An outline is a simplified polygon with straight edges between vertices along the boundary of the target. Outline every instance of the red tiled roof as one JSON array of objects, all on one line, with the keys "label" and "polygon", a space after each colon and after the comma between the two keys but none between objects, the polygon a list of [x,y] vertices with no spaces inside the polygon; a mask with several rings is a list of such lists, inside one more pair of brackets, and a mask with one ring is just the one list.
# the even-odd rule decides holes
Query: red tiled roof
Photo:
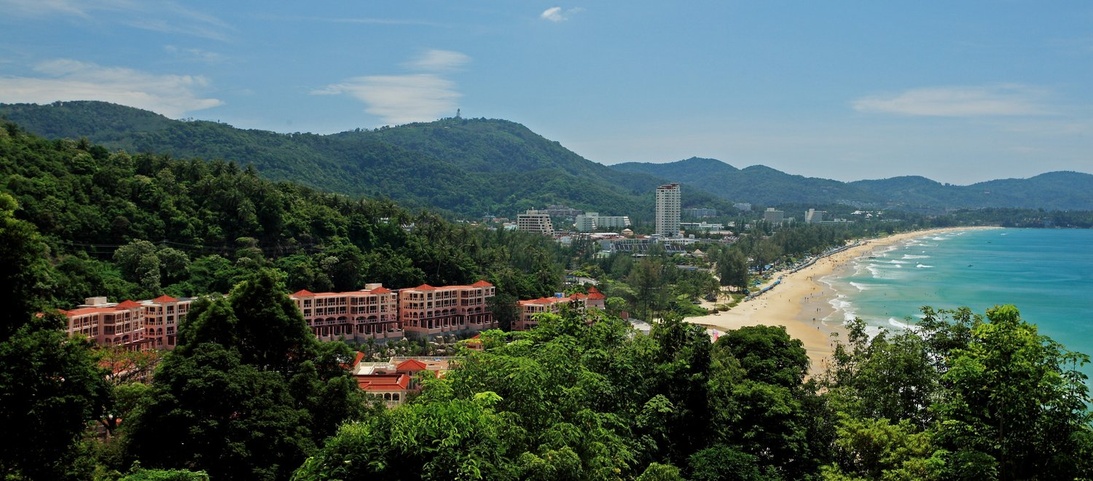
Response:
[{"label": "red tiled roof", "polygon": [[411,288],[414,290],[425,291],[429,291],[436,290],[436,288],[427,284],[423,284],[415,288]]},{"label": "red tiled roof", "polygon": [[605,299],[604,295],[594,287],[590,287],[588,290],[588,299],[599,300]]},{"label": "red tiled roof", "polygon": [[409,376],[402,374],[396,374],[392,375],[379,375],[357,376],[357,381],[359,388],[365,391],[387,391],[399,389],[407,389],[409,385]]},{"label": "red tiled roof", "polygon": [[76,309],[65,311],[60,311],[70,318],[72,317],[95,313],[112,312],[115,308],[112,306],[93,306],[89,307],[81,307]]},{"label": "red tiled roof", "polygon": [[490,283],[484,280],[480,280],[471,285],[473,287],[492,287],[494,286]]},{"label": "red tiled roof", "polygon": [[126,309],[137,308],[141,307],[141,304],[131,300],[126,300],[115,306],[115,309]]},{"label": "red tiled roof", "polygon": [[393,292],[391,290],[381,286],[379,287],[375,288],[367,292],[374,294],[385,294]]},{"label": "red tiled roof", "polygon": [[546,297],[536,299],[524,300],[517,301],[519,305],[548,305],[567,300],[566,298]]},{"label": "red tiled roof", "polygon": [[365,356],[364,352],[356,351],[354,359],[349,366],[343,366],[343,368],[349,369],[353,369],[362,361]]},{"label": "red tiled roof", "polygon": [[296,292],[292,294],[292,297],[313,297],[316,295],[315,294],[305,289]]},{"label": "red tiled roof", "polygon": [[177,299],[167,295],[163,295],[153,299],[153,302],[158,303],[163,303],[176,302],[179,300]]},{"label": "red tiled roof", "polygon": [[415,359],[409,359],[404,361],[396,366],[396,371],[404,371],[413,372],[425,370],[427,369],[427,365],[424,363]]}]

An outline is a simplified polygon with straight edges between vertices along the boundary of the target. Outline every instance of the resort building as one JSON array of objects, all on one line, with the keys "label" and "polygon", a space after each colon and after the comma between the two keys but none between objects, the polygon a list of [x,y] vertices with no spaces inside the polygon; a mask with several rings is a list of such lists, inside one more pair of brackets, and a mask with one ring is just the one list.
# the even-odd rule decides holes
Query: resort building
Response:
[{"label": "resort building", "polygon": [[538,322],[535,318],[536,314],[545,313],[559,314],[563,305],[568,305],[577,309],[582,312],[589,308],[605,309],[605,296],[594,287],[590,287],[587,294],[575,293],[567,297],[561,296],[550,297],[518,301],[519,317],[512,327],[514,331],[528,330],[537,326]]},{"label": "resort building", "polygon": [[620,230],[630,226],[631,222],[628,216],[601,216],[596,212],[587,212],[576,217],[575,224],[575,229],[579,232],[592,232],[610,230]]},{"label": "resort building", "polygon": [[420,391],[422,387],[420,381],[424,377],[440,377],[450,369],[448,358],[399,358],[395,357],[383,362],[363,362],[364,354],[358,351],[349,370],[355,379],[359,388],[367,394],[371,399],[380,400],[390,409],[406,402],[408,394]]},{"label": "resort building", "polygon": [[529,210],[522,214],[518,214],[517,219],[517,230],[536,233],[552,237],[554,234],[551,218],[549,213],[545,211]]},{"label": "resort building", "polygon": [[656,234],[665,237],[674,237],[679,236],[681,205],[681,201],[680,184],[675,183],[658,186],[656,192],[656,210],[655,214],[656,230]]},{"label": "resort building", "polygon": [[430,337],[449,333],[474,332],[498,327],[488,306],[488,302],[495,294],[495,286],[483,280],[470,285],[435,287],[426,284],[413,288],[399,290],[399,317],[402,328],[408,337]]},{"label": "resort building", "polygon": [[150,341],[150,348],[171,350],[176,346],[177,336],[177,330],[180,322],[186,315],[193,300],[192,298],[177,299],[167,295],[163,295],[154,299],[141,301],[146,332],[145,337]]},{"label": "resort building", "polygon": [[810,208],[805,213],[804,219],[806,224],[820,223],[824,221],[825,211],[818,211],[814,209]]},{"label": "resort building", "polygon": [[72,310],[62,312],[67,318],[67,331],[70,336],[81,335],[101,346],[112,347],[122,347],[128,350],[145,350],[153,347],[152,340],[146,337],[144,311],[142,304],[128,299],[120,303],[109,303],[105,297],[93,297],[85,299],[85,303]]},{"label": "resort building", "polygon": [[341,339],[360,342],[370,339],[383,340],[403,338],[403,333],[399,325],[398,310],[398,293],[377,284],[366,284],[365,288],[359,291],[336,293],[313,293],[304,289],[289,296],[301,311],[306,322],[318,339],[326,341]]}]

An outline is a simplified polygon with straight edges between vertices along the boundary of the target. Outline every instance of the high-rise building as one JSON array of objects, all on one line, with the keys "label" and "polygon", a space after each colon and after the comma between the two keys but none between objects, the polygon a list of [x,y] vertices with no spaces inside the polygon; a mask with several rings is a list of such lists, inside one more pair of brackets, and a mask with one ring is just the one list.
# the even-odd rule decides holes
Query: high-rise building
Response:
[{"label": "high-rise building", "polygon": [[675,183],[658,186],[656,192],[656,234],[667,237],[674,237],[679,235],[680,224],[681,202],[680,184]]}]

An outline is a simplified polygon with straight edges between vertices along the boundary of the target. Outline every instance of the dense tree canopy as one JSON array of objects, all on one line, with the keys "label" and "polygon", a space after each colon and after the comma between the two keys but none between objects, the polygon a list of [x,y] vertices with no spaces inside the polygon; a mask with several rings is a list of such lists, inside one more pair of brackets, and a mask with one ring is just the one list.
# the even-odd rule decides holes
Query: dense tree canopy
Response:
[{"label": "dense tree canopy", "polygon": [[155,377],[149,401],[138,411],[128,438],[129,453],[149,467],[203,469],[213,476],[231,479],[284,479],[327,436],[333,433],[344,420],[358,417],[364,410],[364,399],[343,367],[353,358],[346,345],[336,342],[319,344],[286,294],[276,272],[263,268],[236,286],[227,298],[205,299],[194,304],[180,331],[180,345],[166,356]]}]

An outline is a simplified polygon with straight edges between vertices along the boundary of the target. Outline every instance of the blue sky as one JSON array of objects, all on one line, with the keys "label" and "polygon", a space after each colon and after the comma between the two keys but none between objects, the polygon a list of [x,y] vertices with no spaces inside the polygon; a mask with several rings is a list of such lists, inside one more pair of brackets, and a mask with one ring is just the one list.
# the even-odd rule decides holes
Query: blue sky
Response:
[{"label": "blue sky", "polygon": [[847,181],[917,174],[956,185],[1067,169],[1093,173],[1093,1],[886,2],[870,1],[589,1],[568,3],[494,0],[289,2],[285,1],[0,0],[0,103],[88,99],[109,101],[151,110],[173,118],[215,119],[238,127],[278,131],[329,133],[454,116],[500,118],[517,122],[595,162],[670,162],[694,156],[716,158],[738,167],[761,164],[794,174]]}]

